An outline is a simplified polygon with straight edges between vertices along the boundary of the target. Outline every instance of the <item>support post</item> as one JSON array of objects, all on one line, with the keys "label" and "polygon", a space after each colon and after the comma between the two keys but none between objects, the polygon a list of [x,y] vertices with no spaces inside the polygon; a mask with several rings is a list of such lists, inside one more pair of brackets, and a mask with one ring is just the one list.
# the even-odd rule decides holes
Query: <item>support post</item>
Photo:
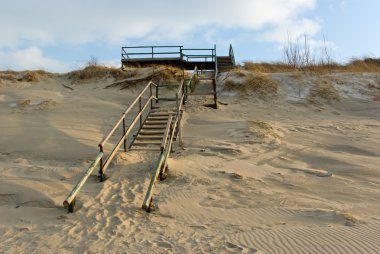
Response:
[{"label": "support post", "polygon": [[177,112],[177,120],[178,118],[177,126],[179,141],[179,145],[182,146],[182,139],[181,141],[182,136],[181,132],[180,113],[180,102],[179,95],[177,92],[176,96],[176,100]]},{"label": "support post", "polygon": [[[142,107],[142,101],[140,96],[139,98],[139,113],[141,113]],[[142,114],[140,114],[139,120],[140,126],[140,130],[142,126]]]},{"label": "support post", "polygon": [[[122,136],[124,136],[126,131],[125,116],[123,119],[123,132]],[[124,140],[124,152],[126,152],[127,151],[127,147],[126,138]]]},{"label": "support post", "polygon": [[[100,160],[99,169],[99,175],[98,175],[100,182],[103,182],[104,178],[103,167],[103,159],[101,156]],[[99,145],[100,153],[103,153],[103,147],[100,143]]]},{"label": "support post", "polygon": [[151,109],[153,109],[153,100],[151,99],[152,97],[152,84],[150,84],[150,99]]},{"label": "support post", "polygon": [[216,79],[213,79],[213,83],[214,97],[214,108],[217,109],[217,98],[216,83]]}]

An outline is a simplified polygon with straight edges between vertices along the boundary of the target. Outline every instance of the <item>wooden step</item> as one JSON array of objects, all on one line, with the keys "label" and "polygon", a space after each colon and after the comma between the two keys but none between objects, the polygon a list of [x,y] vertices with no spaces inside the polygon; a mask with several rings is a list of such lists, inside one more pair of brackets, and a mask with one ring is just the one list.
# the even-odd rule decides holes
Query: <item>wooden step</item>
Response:
[{"label": "wooden step", "polygon": [[166,129],[166,124],[162,125],[144,125],[142,129],[142,130],[153,129]]},{"label": "wooden step", "polygon": [[135,139],[138,140],[142,140],[157,139],[162,140],[163,138],[163,136],[151,135],[140,135]]},{"label": "wooden step", "polygon": [[130,150],[135,151],[161,151],[161,148],[159,147],[133,147],[133,145],[130,149]]},{"label": "wooden step", "polygon": [[143,141],[138,141],[136,140],[133,144],[133,146],[142,146],[157,145],[161,145],[162,142],[160,140],[158,141],[151,140]]},{"label": "wooden step", "polygon": [[163,130],[146,130],[142,129],[139,133],[139,135],[149,136],[150,135],[164,134],[165,131]]},{"label": "wooden step", "polygon": [[168,120],[168,117],[162,117],[156,116],[158,117],[154,116],[149,116],[148,119],[150,121],[159,121]]},{"label": "wooden step", "polygon": [[145,121],[144,125],[163,125],[167,126],[165,125],[169,122],[167,120],[165,121],[152,121],[149,119]]}]

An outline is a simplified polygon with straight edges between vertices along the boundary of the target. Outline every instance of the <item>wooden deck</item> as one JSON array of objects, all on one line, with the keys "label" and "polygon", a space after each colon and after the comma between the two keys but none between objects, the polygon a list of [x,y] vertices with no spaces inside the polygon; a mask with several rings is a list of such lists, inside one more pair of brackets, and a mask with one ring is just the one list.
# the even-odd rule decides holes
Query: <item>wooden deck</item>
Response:
[{"label": "wooden deck", "polygon": [[183,46],[140,46],[138,47],[122,47],[122,56],[121,61],[123,69],[129,66],[145,66],[154,64],[161,65],[170,65],[177,66],[186,70],[192,70],[196,67],[200,70],[207,70],[220,72],[221,71],[227,71],[231,69],[235,66],[235,61],[233,53],[232,46],[230,46],[229,56],[217,56],[216,51],[216,47],[208,49],[197,49],[183,48]]},{"label": "wooden deck", "polygon": [[138,59],[121,59],[123,68],[129,66],[141,66],[141,67],[150,65],[154,64],[161,65],[170,65],[177,66],[186,70],[193,70],[196,66],[200,70],[215,70],[215,62],[194,61],[188,62],[187,61],[176,58],[157,58],[151,59],[142,58]]}]

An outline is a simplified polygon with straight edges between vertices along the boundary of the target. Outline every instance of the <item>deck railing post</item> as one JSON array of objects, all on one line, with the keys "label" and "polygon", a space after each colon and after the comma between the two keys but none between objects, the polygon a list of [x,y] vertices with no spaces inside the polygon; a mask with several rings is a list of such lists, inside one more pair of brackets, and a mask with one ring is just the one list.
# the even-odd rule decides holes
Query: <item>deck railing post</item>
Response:
[{"label": "deck railing post", "polygon": [[154,57],[154,47],[152,45],[152,60]]}]

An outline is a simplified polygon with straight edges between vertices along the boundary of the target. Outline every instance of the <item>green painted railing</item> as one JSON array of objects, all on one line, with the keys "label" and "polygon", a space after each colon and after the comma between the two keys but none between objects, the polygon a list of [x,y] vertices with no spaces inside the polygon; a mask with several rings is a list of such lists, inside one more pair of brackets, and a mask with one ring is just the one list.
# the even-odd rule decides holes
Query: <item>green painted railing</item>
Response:
[{"label": "green painted railing", "polygon": [[216,49],[192,48],[183,48],[183,46],[131,46],[127,47],[122,47],[122,51],[121,55],[122,57],[122,61],[151,60],[160,59],[175,59],[184,61],[189,62],[194,61],[215,62],[216,56]]},{"label": "green painted railing", "polygon": [[[99,148],[99,152],[93,163],[87,168],[77,184],[74,187],[63,203],[64,207],[68,209],[69,212],[74,212],[76,197],[83,186],[97,165],[99,165],[99,174],[98,176],[101,182],[105,179],[105,172],[122,145],[125,153],[127,150],[127,138],[131,136],[135,126],[137,126],[139,131],[142,127],[144,119],[143,114],[148,110],[150,111],[153,107],[153,100],[158,100],[153,94],[153,88],[157,88],[156,84],[150,81],[139,94],[128,108],[122,115],[107,136],[102,139],[98,146]],[[121,131],[121,136],[113,147],[106,153],[105,148],[110,138],[115,134],[118,129]],[[138,108],[136,115],[132,116],[132,121],[127,127],[127,117],[131,117],[132,110]],[[143,104],[143,96],[149,94],[148,98]],[[149,113],[148,111],[145,117],[146,118]]]},{"label": "green painted railing", "polygon": [[175,100],[176,102],[176,115],[175,113],[172,120],[172,115],[170,115],[170,119],[166,127],[165,133],[161,144],[161,150],[151,178],[142,206],[142,208],[146,211],[150,213],[153,199],[154,188],[159,177],[162,180],[166,178],[167,170],[167,161],[169,157],[172,150],[172,146],[175,135],[178,134],[179,144],[182,145],[182,131],[181,129],[182,105],[186,103],[188,90],[192,81],[193,83],[198,73],[197,67],[195,67],[193,74],[190,79],[185,82],[185,80],[182,80],[177,91]]}]

